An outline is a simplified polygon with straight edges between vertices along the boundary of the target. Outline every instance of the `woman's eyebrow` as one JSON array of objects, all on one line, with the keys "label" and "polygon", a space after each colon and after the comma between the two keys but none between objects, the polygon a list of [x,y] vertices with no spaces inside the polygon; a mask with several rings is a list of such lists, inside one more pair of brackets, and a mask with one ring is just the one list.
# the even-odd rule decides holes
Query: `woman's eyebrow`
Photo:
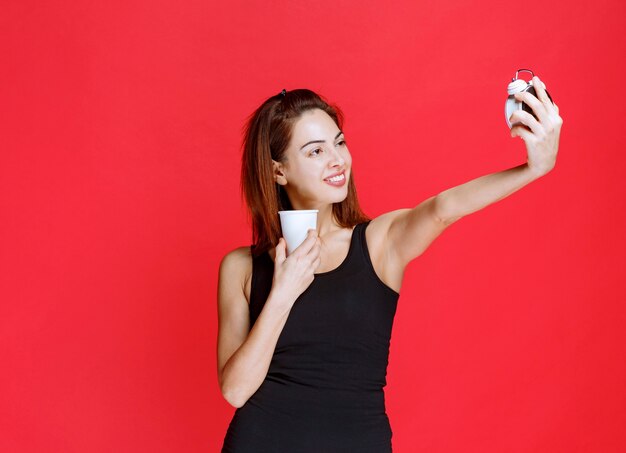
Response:
[{"label": "woman's eyebrow", "polygon": [[[303,145],[300,149],[301,150],[305,147],[310,144],[317,143],[323,143],[326,141],[322,140],[312,140],[314,141],[310,141]],[[339,132],[335,137],[335,140],[344,132],[340,131]]]}]

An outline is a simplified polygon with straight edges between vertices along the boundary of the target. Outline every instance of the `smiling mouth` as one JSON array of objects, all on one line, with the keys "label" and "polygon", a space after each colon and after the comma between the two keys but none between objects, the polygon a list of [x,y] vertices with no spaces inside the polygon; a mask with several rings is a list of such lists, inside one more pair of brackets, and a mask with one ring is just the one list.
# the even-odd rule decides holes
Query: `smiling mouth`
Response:
[{"label": "smiling mouth", "polygon": [[345,185],[347,180],[346,177],[345,171],[338,175],[337,175],[333,177],[324,179],[324,182],[329,185],[337,187],[341,187]]},{"label": "smiling mouth", "polygon": [[339,175],[329,178],[325,179],[325,181],[332,182],[340,182],[345,180],[345,172]]}]

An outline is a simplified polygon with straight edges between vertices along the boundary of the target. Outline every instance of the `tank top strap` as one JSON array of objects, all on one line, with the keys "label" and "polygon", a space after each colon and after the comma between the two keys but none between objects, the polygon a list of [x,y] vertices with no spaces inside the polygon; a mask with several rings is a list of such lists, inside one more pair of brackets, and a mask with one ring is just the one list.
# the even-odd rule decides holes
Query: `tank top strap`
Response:
[{"label": "tank top strap", "polygon": [[372,270],[373,271],[373,266],[369,252],[366,239],[366,231],[368,224],[369,226],[370,221],[365,221],[367,222],[360,223],[356,225],[354,233],[354,243],[352,246],[356,248],[354,252],[355,257],[360,263],[360,265]]},{"label": "tank top strap", "polygon": [[371,221],[365,221],[354,226],[347,256],[341,264],[336,268],[330,271],[319,274],[315,276],[338,278],[341,279],[348,275],[353,276],[361,272],[365,271],[370,277],[375,274],[367,245],[365,233],[367,227]]},{"label": "tank top strap", "polygon": [[250,329],[258,317],[270,293],[273,279],[274,264],[269,254],[266,252],[253,258],[253,265],[249,305]]},{"label": "tank top strap", "polygon": [[371,221],[371,220],[359,224],[355,227],[356,245],[355,243],[357,249],[355,255],[360,261],[361,266],[367,270],[371,279],[376,285],[381,286],[388,296],[391,296],[391,299],[398,299],[399,293],[392,289],[379,278],[374,268],[369,251],[366,238],[366,230]]}]

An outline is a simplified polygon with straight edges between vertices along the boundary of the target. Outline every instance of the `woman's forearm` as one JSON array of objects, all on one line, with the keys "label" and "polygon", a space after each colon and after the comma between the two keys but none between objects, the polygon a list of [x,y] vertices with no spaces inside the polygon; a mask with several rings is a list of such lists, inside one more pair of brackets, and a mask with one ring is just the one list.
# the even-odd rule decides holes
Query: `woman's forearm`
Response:
[{"label": "woman's forearm", "polygon": [[282,296],[272,290],[260,314],[244,342],[230,358],[225,365],[222,373],[221,386],[224,397],[230,404],[236,407],[241,407],[256,391],[266,377],[277,342],[291,310],[284,307],[292,305],[279,300]]},{"label": "woman's forearm", "polygon": [[451,223],[462,217],[482,209],[489,205],[506,197],[538,178],[542,175],[532,171],[526,163],[500,172],[483,176],[439,193],[436,198],[436,212],[438,217],[446,223]]}]

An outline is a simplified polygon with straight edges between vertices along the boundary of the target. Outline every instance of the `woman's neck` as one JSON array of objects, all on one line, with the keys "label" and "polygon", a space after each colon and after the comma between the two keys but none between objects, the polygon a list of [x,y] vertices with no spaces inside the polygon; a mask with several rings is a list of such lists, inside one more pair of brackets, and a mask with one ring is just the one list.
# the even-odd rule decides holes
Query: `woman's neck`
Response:
[{"label": "woman's neck", "polygon": [[341,228],[336,222],[333,215],[332,204],[326,206],[315,208],[319,210],[317,220],[317,232],[320,237],[325,237]]}]

